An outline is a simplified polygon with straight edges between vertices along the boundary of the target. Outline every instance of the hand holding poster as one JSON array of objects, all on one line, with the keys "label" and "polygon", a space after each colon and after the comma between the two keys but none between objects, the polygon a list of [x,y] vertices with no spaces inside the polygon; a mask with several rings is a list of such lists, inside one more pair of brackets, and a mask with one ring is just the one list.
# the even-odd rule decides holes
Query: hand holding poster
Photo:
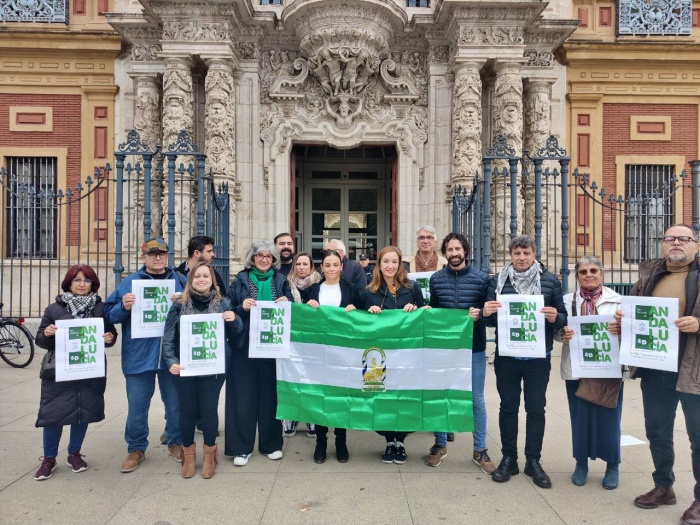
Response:
[{"label": "hand holding poster", "polygon": [[674,322],[679,316],[678,299],[649,297],[622,297],[622,307],[623,315],[621,325],[620,362],[625,365],[676,372],[678,371],[678,348],[679,334]]},{"label": "hand holding poster", "polygon": [[498,311],[498,347],[499,355],[517,357],[542,358],[546,357],[545,334],[545,317],[541,311],[544,306],[544,298],[540,295],[526,295],[514,294],[502,295],[498,294],[496,300],[502,304]]},{"label": "hand holding poster", "polygon": [[220,374],[226,373],[225,358],[225,341],[224,320],[221,313],[207,314],[184,315],[180,317],[180,364],[182,368],[180,375],[184,377]]},{"label": "hand holding poster", "polygon": [[105,377],[104,328],[104,320],[100,318],[88,318],[84,319],[56,320],[55,344],[56,374],[55,378],[57,382],[100,377]]},{"label": "hand holding poster", "polygon": [[257,301],[250,311],[249,357],[256,358],[288,358],[290,349],[291,319],[291,302],[285,301],[276,303],[271,301]]},{"label": "hand holding poster", "polygon": [[432,271],[427,272],[418,272],[408,273],[409,279],[416,282],[420,286],[426,306],[430,300],[430,285],[429,287],[430,277],[436,272]]},{"label": "hand holding poster", "polygon": [[175,292],[175,280],[161,280],[145,279],[132,281],[132,292],[137,296],[131,310],[131,338],[140,338],[162,337],[166,318],[172,303],[171,299]]},{"label": "hand holding poster", "polygon": [[595,315],[591,316],[573,316],[568,318],[568,327],[574,331],[574,337],[569,341],[572,372],[573,378],[621,378],[621,370],[618,337],[608,332],[608,323],[614,320],[613,315]]}]

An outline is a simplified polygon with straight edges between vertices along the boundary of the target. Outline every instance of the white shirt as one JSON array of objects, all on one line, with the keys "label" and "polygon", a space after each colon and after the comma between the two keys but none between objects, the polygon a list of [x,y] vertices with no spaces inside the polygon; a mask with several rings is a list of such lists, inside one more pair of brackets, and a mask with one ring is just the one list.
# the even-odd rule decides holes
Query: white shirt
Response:
[{"label": "white shirt", "polygon": [[341,291],[340,284],[330,284],[322,283],[320,287],[319,296],[319,305],[339,307],[341,303]]}]

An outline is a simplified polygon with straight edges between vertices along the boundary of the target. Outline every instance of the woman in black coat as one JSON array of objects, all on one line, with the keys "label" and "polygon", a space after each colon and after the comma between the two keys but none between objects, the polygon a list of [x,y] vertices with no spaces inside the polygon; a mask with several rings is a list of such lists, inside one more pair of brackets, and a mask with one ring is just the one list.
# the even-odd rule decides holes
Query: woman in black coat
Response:
[{"label": "woman in black coat", "polygon": [[[42,380],[40,405],[36,427],[44,427],[43,440],[44,454],[41,465],[35,475],[35,480],[44,480],[50,478],[57,465],[56,459],[63,426],[67,425],[71,426],[67,463],[75,473],[86,471],[88,467],[80,452],[89,423],[104,420],[104,395],[106,384],[106,377],[58,382],[54,378]],[[50,355],[55,352],[56,321],[85,318],[103,318],[104,310],[102,299],[96,293],[100,286],[100,281],[92,268],[86,265],[75,265],[68,270],[61,284],[62,294],[57,297],[55,302],[46,309],[36,336],[36,342],[39,347],[47,349]],[[104,335],[105,347],[113,346],[116,341],[117,333],[114,326],[105,322]]]},{"label": "woman in black coat", "polygon": [[[347,312],[354,310],[361,299],[357,298],[354,288],[347,282],[340,279],[343,267],[341,255],[336,250],[323,250],[321,265],[324,277],[322,281],[307,288],[302,293],[303,302],[315,309],[320,306],[343,307]],[[326,459],[328,427],[316,424],[316,446],[314,454],[314,461],[319,464],[324,463]],[[346,428],[335,428],[336,457],[339,462],[344,463],[350,460],[346,442]]]},{"label": "woman in black coat", "polygon": [[[397,247],[389,246],[381,250],[378,257],[378,262],[374,270],[372,279],[365,294],[365,309],[374,314],[380,314],[383,310],[400,309],[406,312],[411,312],[424,306],[424,299],[420,287],[417,283],[410,281],[402,263],[402,253]],[[407,458],[404,443],[407,432],[385,431],[378,431],[380,435],[384,436],[387,442],[385,451],[381,457],[384,463],[404,464]]]}]

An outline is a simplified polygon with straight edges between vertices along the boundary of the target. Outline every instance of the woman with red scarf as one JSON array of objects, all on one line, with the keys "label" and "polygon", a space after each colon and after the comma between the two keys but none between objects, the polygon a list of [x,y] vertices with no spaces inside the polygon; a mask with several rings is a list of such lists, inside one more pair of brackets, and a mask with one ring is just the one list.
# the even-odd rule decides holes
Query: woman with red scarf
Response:
[{"label": "woman with red scarf", "polygon": [[[619,388],[616,406],[610,409],[578,397],[576,393],[582,382],[572,376],[570,352],[568,342],[574,335],[572,328],[564,327],[561,332],[561,337],[564,341],[561,359],[561,377],[565,380],[571,418],[573,454],[577,464],[571,478],[574,485],[581,486],[585,484],[588,472],[588,459],[602,459],[608,463],[602,483],[604,488],[610,490],[617,488],[619,484],[619,465],[621,461],[620,446],[620,427],[623,391],[621,383],[614,386]],[[576,275],[579,286],[575,292],[565,295],[563,299],[569,316],[600,315],[613,314],[620,308],[621,296],[603,285],[603,265],[596,257],[584,256],[578,260],[575,267]],[[609,379],[586,379],[586,389],[604,388],[606,382],[611,383]]]}]

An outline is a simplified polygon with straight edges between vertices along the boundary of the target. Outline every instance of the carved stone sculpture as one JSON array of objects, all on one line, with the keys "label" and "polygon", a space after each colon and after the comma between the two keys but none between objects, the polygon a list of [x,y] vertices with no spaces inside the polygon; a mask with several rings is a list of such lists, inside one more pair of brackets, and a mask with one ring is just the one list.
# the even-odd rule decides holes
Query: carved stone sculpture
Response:
[{"label": "carved stone sculpture", "polygon": [[452,145],[453,149],[452,160],[452,181],[462,183],[473,179],[475,175],[480,169],[482,146],[481,138],[482,126],[481,101],[482,95],[482,88],[479,70],[481,64],[472,62],[460,65],[455,77],[453,100],[453,117],[452,126],[453,136]]},{"label": "carved stone sculpture", "polygon": [[207,173],[211,170],[216,181],[224,180],[229,181],[235,180],[235,115],[234,82],[230,63],[224,60],[210,60],[206,62],[209,67],[205,81],[205,152],[207,156]]}]

